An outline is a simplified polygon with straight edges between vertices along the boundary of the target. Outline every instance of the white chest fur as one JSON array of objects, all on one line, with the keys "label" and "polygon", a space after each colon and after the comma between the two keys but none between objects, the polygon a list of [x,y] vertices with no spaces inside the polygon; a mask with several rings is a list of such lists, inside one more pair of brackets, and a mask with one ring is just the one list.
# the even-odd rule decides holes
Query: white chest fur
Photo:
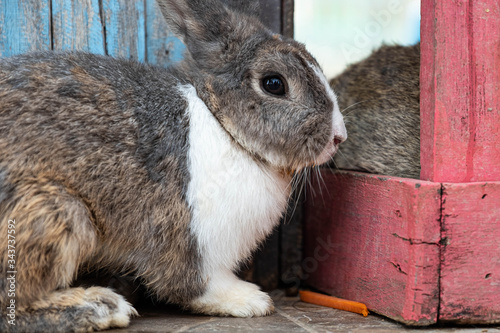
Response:
[{"label": "white chest fur", "polygon": [[182,85],[179,89],[188,102],[187,114],[190,123],[188,161],[191,178],[187,193],[187,199],[192,211],[191,231],[197,240],[203,262],[203,270],[207,276],[220,269],[234,270],[239,262],[247,258],[258,243],[264,239],[279,221],[286,207],[290,191],[289,181],[285,179],[277,172],[257,163],[244,151],[233,143],[231,139],[196,93],[195,87]]}]

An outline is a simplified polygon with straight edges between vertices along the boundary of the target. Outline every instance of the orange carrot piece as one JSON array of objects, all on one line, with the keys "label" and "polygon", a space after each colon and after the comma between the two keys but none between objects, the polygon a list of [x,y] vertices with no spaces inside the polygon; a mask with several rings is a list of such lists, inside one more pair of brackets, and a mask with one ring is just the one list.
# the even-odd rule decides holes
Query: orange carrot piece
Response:
[{"label": "orange carrot piece", "polygon": [[365,304],[357,302],[342,299],[309,291],[303,291],[299,291],[301,301],[305,302],[319,305],[356,313],[361,314],[366,317],[369,313],[367,308]]}]

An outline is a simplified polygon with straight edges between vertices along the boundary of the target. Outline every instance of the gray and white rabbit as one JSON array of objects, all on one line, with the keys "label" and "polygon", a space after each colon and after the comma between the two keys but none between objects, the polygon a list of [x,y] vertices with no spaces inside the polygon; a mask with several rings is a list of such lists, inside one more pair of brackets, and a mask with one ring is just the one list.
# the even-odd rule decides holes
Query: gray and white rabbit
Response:
[{"label": "gray and white rabbit", "polygon": [[[215,0],[158,0],[170,28],[183,39],[190,54],[180,66],[166,69],[125,60],[83,53],[41,52],[0,60],[0,231],[3,241],[0,250],[0,281],[1,331],[85,331],[126,326],[135,311],[120,295],[104,287],[69,287],[81,267],[107,268],[111,273],[132,272],[157,299],[178,304],[195,312],[213,315],[246,317],[267,315],[273,311],[272,300],[255,285],[238,279],[233,272],[277,224],[286,208],[294,171],[329,161],[347,135],[335,96],[317,63],[301,44],[269,31],[257,19],[230,10]],[[15,326],[10,324],[7,307],[15,300]],[[14,297],[8,292],[12,275],[15,279]],[[14,252],[7,252],[8,239],[14,248]]]},{"label": "gray and white rabbit", "polygon": [[330,81],[332,87],[338,96],[339,107],[344,113],[349,139],[342,145],[339,153],[334,158],[335,166],[339,168],[410,178],[420,178],[420,95],[419,82],[420,60],[420,43],[413,46],[384,46],[374,52],[367,58],[350,66],[341,74]]}]

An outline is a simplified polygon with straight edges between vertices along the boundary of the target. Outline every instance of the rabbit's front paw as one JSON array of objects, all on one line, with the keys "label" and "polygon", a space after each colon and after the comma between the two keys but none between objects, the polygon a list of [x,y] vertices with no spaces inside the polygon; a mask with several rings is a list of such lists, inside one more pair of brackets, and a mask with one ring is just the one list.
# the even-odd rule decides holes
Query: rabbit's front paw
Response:
[{"label": "rabbit's front paw", "polygon": [[107,288],[97,287],[92,287],[85,290],[85,295],[84,299],[86,304],[87,304],[95,309],[95,315],[93,319],[95,325],[100,329],[105,329],[113,327],[125,327],[129,325],[130,317],[138,315],[137,311],[120,295]]},{"label": "rabbit's front paw", "polygon": [[50,332],[90,332],[108,329],[114,327],[124,327],[128,326],[131,317],[138,315],[136,310],[120,295],[107,288],[97,287],[91,287],[86,289],[81,287],[76,287],[67,289],[56,291],[34,302],[28,307],[22,309],[19,313],[19,332],[43,331]]},{"label": "rabbit's front paw", "polygon": [[[259,290],[259,287],[253,284],[235,279],[232,281],[217,281],[217,283],[211,283],[206,293],[202,296],[194,300],[190,305],[193,310],[197,312],[212,315],[243,317],[248,317],[265,316],[274,312],[274,305],[269,295]],[[223,282],[229,282],[228,284]]]}]

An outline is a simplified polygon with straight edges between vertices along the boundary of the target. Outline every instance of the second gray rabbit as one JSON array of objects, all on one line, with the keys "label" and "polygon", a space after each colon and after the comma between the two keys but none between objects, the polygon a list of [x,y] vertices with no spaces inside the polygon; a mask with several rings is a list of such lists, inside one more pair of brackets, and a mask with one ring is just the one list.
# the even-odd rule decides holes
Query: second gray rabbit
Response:
[{"label": "second gray rabbit", "polygon": [[334,159],[337,168],[410,178],[420,178],[420,97],[419,82],[420,60],[420,43],[413,46],[384,46],[374,52],[367,58],[350,66],[341,74],[330,81],[331,86],[338,96],[339,106],[344,115],[349,139],[342,145],[339,153]]}]

